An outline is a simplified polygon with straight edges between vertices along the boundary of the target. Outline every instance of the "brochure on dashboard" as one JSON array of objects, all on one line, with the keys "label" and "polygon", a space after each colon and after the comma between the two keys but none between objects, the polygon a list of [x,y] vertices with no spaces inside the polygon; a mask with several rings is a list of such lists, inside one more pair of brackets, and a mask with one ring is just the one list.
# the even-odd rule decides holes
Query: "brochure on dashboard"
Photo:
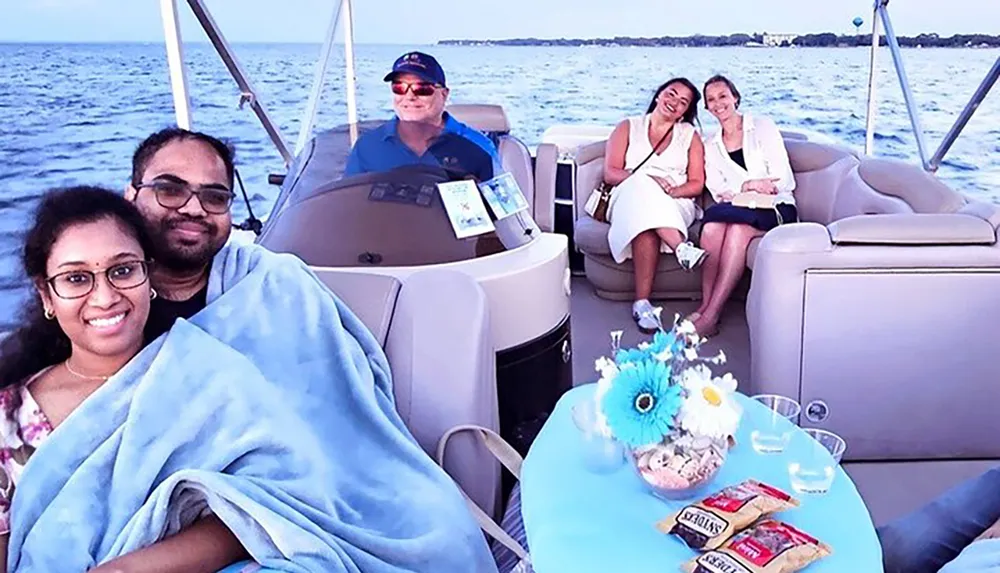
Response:
[{"label": "brochure on dashboard", "polygon": [[497,220],[503,219],[528,209],[528,204],[513,175],[508,171],[496,177],[480,183],[479,188]]},{"label": "brochure on dashboard", "polygon": [[479,187],[473,180],[461,180],[437,184],[443,204],[457,238],[461,239],[493,232],[495,228],[481,196]]}]

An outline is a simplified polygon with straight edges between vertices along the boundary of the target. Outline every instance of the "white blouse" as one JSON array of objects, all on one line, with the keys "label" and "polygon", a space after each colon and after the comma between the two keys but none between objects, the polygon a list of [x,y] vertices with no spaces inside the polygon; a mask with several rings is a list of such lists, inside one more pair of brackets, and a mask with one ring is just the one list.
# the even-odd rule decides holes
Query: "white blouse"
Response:
[{"label": "white blouse", "polygon": [[743,113],[743,142],[742,147],[746,169],[742,168],[730,157],[723,140],[721,127],[707,143],[705,153],[706,185],[717,202],[723,193],[738,194],[744,181],[752,179],[777,178],[775,184],[778,190],[777,202],[795,204],[792,192],[795,188],[795,181],[781,134],[776,124],[767,117]]}]

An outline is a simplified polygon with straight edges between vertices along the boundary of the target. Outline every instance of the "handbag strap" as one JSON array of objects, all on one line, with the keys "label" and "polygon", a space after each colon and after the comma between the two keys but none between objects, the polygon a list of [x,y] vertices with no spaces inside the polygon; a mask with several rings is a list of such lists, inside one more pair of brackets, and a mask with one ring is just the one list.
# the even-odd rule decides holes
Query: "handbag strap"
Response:
[{"label": "handbag strap", "polygon": [[[436,453],[436,460],[439,466],[444,467],[444,459],[448,441],[456,435],[461,433],[470,432],[477,436],[494,457],[519,480],[523,459],[517,451],[501,437],[490,429],[476,425],[457,425],[446,431],[439,441]],[[517,557],[526,563],[530,563],[530,557],[527,551],[476,504],[456,482],[471,512],[484,531],[514,553]]]},{"label": "handbag strap", "polygon": [[676,122],[661,138],[653,147],[651,152],[633,169],[630,176],[640,169],[651,157],[657,153],[657,148],[665,141],[667,137],[671,135],[676,126]]}]

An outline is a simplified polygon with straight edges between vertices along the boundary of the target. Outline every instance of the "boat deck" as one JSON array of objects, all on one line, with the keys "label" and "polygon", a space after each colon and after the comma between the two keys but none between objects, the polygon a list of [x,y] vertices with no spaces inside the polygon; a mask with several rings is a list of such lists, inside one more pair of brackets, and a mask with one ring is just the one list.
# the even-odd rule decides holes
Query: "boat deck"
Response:
[{"label": "boat deck", "polygon": [[[889,462],[861,462],[845,463],[844,468],[851,476],[869,509],[876,526],[883,524],[929,501],[951,485],[978,474],[992,466],[993,461],[965,460],[949,460],[935,463],[919,464],[919,469]],[[650,338],[639,331],[631,317],[631,302],[617,302],[599,298],[584,277],[576,276],[572,279],[571,309],[574,381],[575,385],[596,381],[595,359],[610,355],[610,331],[623,330],[622,345],[631,346]],[[741,392],[752,394],[754,389],[748,387],[750,375],[750,357],[749,336],[744,309],[745,301],[735,296],[726,307],[720,326],[720,333],[706,342],[701,351],[702,356],[712,356],[720,349],[724,350],[728,362],[722,367],[715,367],[720,373],[729,372],[739,381]],[[663,300],[652,303],[663,307],[662,317],[669,326],[675,313],[687,314],[697,308],[699,300]]]}]

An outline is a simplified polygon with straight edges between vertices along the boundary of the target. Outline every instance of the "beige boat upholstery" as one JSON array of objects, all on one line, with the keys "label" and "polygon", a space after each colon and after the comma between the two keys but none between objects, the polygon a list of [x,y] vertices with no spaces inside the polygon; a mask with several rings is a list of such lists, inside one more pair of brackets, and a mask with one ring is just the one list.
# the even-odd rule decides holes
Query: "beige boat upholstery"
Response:
[{"label": "beige boat upholstery", "polygon": [[[422,448],[433,458],[440,437],[449,429],[459,424],[476,424],[499,432],[495,358],[490,332],[488,302],[480,285],[468,275],[453,270],[431,269],[416,272],[401,280],[385,275],[320,268],[313,268],[318,277],[347,304],[384,347],[390,365],[397,411]],[[450,442],[445,469],[483,510],[495,518],[500,510],[500,467],[493,457],[471,434],[454,436]]]},{"label": "beige boat upholstery", "polygon": [[776,228],[764,236],[756,250],[746,309],[751,345],[751,383],[754,390],[796,396],[804,406],[802,425],[826,428],[844,436],[850,445],[845,460],[1000,459],[1000,419],[994,415],[998,397],[995,325],[1000,323],[1000,247],[996,241],[1000,212],[995,205],[968,201],[917,166],[888,159],[864,159],[836,178],[816,178],[795,193],[812,211],[808,222]]},{"label": "beige boat upholstery", "polygon": [[[599,297],[612,300],[632,300],[634,296],[634,269],[631,259],[619,264],[612,258],[608,242],[610,225],[596,221],[585,213],[584,206],[590,194],[603,179],[605,140],[580,147],[575,155],[576,181],[573,198],[575,213],[574,238],[576,249],[583,254],[585,274]],[[655,277],[652,296],[656,299],[673,298],[697,298],[700,294],[700,274],[686,272],[681,269],[673,256],[665,255],[660,257]],[[696,221],[689,231],[690,240],[697,241],[701,223]]]},{"label": "beige boat upholstery", "polygon": [[[783,394],[796,397],[803,405],[802,425],[826,428],[844,436],[849,444],[846,460],[909,461],[943,459],[1000,459],[1000,419],[994,415],[1000,369],[994,356],[999,345],[993,333],[1000,320],[1000,249],[997,239],[1000,211],[996,205],[970,201],[915,165],[892,159],[862,158],[842,147],[789,138],[785,142],[797,184],[795,194],[801,222],[778,227],[752,243],[748,251],[749,289],[746,295],[746,313],[749,329],[751,370],[746,392]],[[577,157],[576,244],[584,254],[587,277],[603,298],[630,300],[633,295],[632,267],[614,264],[607,247],[607,227],[581,212],[587,194],[600,180],[603,161],[603,142],[583,148]],[[700,272],[682,273],[671,256],[661,256],[654,291],[657,298],[700,297]]]},{"label": "beige boat upholstery", "polygon": [[328,267],[429,265],[472,259],[476,257],[476,241],[456,238],[446,213],[439,200],[432,200],[428,207],[412,202],[372,200],[377,187],[389,183],[402,185],[411,190],[424,189],[431,197],[436,196],[435,184],[447,179],[435,169],[414,164],[395,170],[391,173],[367,173],[342,179],[313,188],[299,187],[296,193],[274,210],[257,242],[272,251],[293,253],[310,265]]},{"label": "beige boat upholstery", "polygon": [[512,173],[527,201],[533,217],[540,230],[551,233],[554,229],[555,211],[555,190],[558,154],[558,148],[553,144],[540,144],[536,150],[535,163],[533,167],[531,152],[525,143],[511,134],[510,123],[502,106],[493,104],[452,104],[447,107],[447,111],[457,120],[487,134],[496,142],[503,169]]},{"label": "beige boat upholstery", "polygon": [[[587,278],[600,297],[612,300],[632,300],[634,296],[634,269],[630,259],[620,264],[615,262],[611,256],[607,238],[610,225],[597,222],[584,212],[583,207],[590,193],[602,180],[605,142],[601,141],[581,147],[576,154],[576,187],[574,191],[575,217],[574,239],[578,250],[584,255],[584,265]],[[822,186],[843,176],[859,160],[853,151],[842,147],[817,143],[802,139],[803,135],[795,133],[785,133],[785,140],[798,186]],[[672,255],[662,255],[659,260],[652,293],[654,299],[700,299],[701,281],[700,271],[686,272],[681,269]],[[829,219],[832,207],[825,204],[822,198],[800,198],[797,191],[796,197],[799,202],[800,217],[808,221],[812,215]],[[689,238],[696,243],[700,235],[701,222],[696,220],[689,230]],[[753,268],[758,239],[751,243],[747,259],[748,268]],[[703,210],[714,202],[706,192],[697,201]],[[743,288],[737,290],[735,297],[741,298],[749,281],[745,279]]]}]

